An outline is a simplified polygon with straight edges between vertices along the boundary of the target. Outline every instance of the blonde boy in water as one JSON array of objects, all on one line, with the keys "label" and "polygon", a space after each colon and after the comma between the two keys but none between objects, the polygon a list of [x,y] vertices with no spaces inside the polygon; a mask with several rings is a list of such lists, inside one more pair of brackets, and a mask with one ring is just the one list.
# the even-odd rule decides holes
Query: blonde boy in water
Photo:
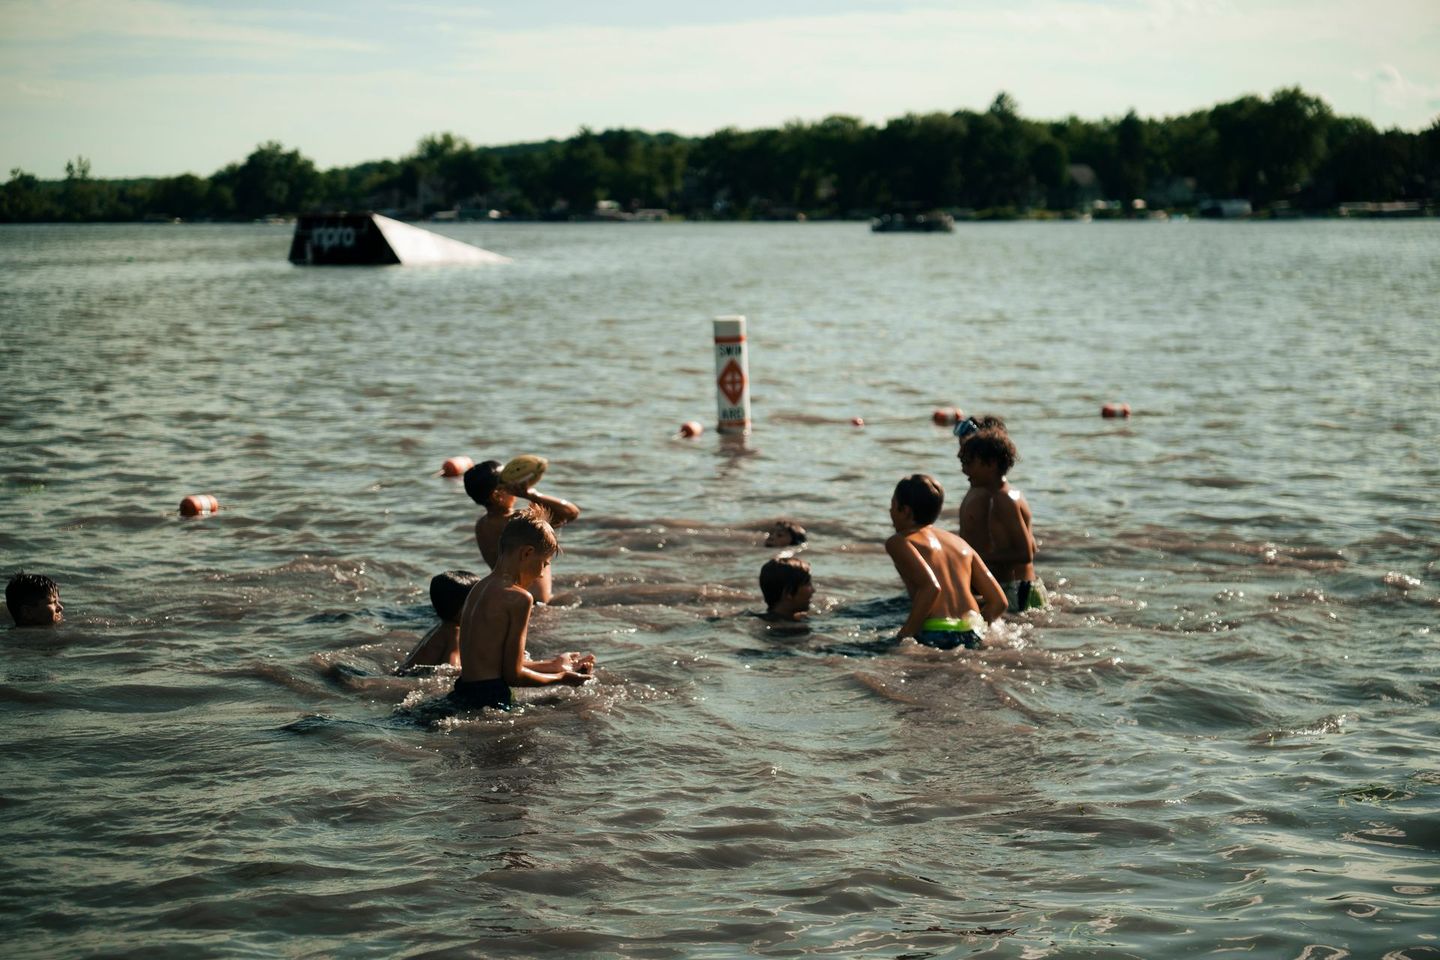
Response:
[{"label": "blonde boy in water", "polygon": [[529,660],[526,647],[529,620],[535,601],[530,588],[548,571],[551,560],[559,550],[555,534],[540,507],[533,507],[510,518],[498,538],[496,563],[492,572],[469,590],[460,619],[460,675],[449,699],[458,707],[510,709],[512,702],[511,686],[535,687],[559,683],[576,686],[591,680],[596,658],[590,653],[567,652],[544,661]]},{"label": "blonde boy in water", "polygon": [[890,517],[896,533],[886,541],[886,549],[911,598],[911,610],[897,638],[913,637],[918,643],[942,649],[979,647],[989,621],[997,619],[1006,609],[1006,598],[981,557],[961,537],[933,525],[943,508],[944,492],[938,482],[928,475],[916,474],[901,480],[896,486],[890,506]]},{"label": "blonde boy in water", "polygon": [[[1037,547],[1033,532],[1031,509],[1024,495],[1008,483],[1006,475],[1019,458],[1013,442],[1003,428],[988,428],[974,432],[962,439],[959,453],[962,469],[972,485],[961,507],[961,535],[976,547],[1001,584],[1010,610],[1015,614],[1048,606],[1044,582],[1036,574],[1034,563]],[[967,509],[974,502],[975,510]]]},{"label": "blonde boy in water", "polygon": [[[485,508],[485,513],[476,520],[475,531],[476,541],[483,558],[492,569],[496,566],[502,532],[511,518],[518,515],[514,508],[516,498],[523,498],[544,509],[553,527],[559,527],[578,518],[581,512],[576,505],[561,498],[548,496],[531,487],[515,488],[506,486],[501,480],[501,463],[491,460],[474,466],[465,473],[463,479],[466,492],[475,502]],[[552,595],[551,571],[547,565],[542,576],[535,581],[531,588],[534,599],[542,603],[549,603]]]}]

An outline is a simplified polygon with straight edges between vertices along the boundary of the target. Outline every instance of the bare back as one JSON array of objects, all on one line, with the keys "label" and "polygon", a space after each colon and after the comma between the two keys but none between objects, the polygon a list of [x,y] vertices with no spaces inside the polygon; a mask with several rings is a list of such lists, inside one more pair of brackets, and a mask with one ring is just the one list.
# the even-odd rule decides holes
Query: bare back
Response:
[{"label": "bare back", "polygon": [[1031,509],[1023,494],[1005,482],[990,498],[989,521],[990,546],[982,551],[996,577],[1002,581],[1032,581],[1036,579],[1034,561],[1037,548],[1033,534]]},{"label": "bare back", "polygon": [[460,622],[460,641],[461,679],[467,681],[506,678],[505,664],[515,662],[518,656],[523,659],[529,615],[534,601],[527,591],[517,585],[502,583],[493,575],[482,580],[471,589],[462,612]]},{"label": "bare back", "polygon": [[939,594],[930,610],[925,613],[926,617],[962,617],[971,610],[980,610],[971,588],[971,575],[976,553],[965,540],[947,531],[931,525],[910,533],[904,538],[916,551],[935,576],[940,588]]},{"label": "bare back", "polygon": [[991,544],[990,524],[991,518],[991,491],[983,487],[971,486],[964,495],[959,510],[959,536],[983,556],[989,552]]},{"label": "bare back", "polygon": [[911,609],[899,636],[915,636],[930,618],[965,618],[970,611],[977,611],[988,621],[992,621],[1006,610],[1006,599],[998,584],[979,555],[960,537],[931,525],[898,533],[886,541],[886,549],[903,581],[911,600]]}]

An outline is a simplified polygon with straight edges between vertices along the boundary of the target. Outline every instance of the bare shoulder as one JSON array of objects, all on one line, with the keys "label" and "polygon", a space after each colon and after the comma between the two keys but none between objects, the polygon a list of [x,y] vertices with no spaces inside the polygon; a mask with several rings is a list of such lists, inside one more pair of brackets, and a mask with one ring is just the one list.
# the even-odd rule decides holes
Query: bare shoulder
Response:
[{"label": "bare shoulder", "polygon": [[533,606],[534,599],[531,593],[517,585],[510,585],[504,589],[500,598],[501,604],[508,610],[528,613]]},{"label": "bare shoulder", "polygon": [[971,546],[964,538],[950,531],[937,527],[932,529],[933,535],[939,538],[940,544],[943,548],[965,552],[972,550]]}]

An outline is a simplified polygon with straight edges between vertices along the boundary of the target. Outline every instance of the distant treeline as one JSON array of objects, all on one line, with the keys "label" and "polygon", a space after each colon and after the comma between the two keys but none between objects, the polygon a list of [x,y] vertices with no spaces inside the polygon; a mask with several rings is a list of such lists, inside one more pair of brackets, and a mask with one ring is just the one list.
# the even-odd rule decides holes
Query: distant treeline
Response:
[{"label": "distant treeline", "polygon": [[193,175],[122,181],[93,179],[84,156],[67,163],[64,181],[43,181],[16,168],[0,192],[0,221],[252,220],[322,210],[373,210],[414,217],[455,210],[461,215],[548,219],[589,218],[602,200],[607,214],[649,209],[697,219],[856,218],[898,207],[939,208],[992,218],[1096,210],[1128,215],[1141,208],[1190,211],[1222,199],[1248,201],[1258,211],[1327,212],[1348,201],[1433,203],[1440,194],[1440,118],[1423,132],[1381,131],[1364,119],[1335,116],[1325,101],[1288,87],[1265,99],[1251,95],[1186,115],[1169,118],[1041,121],[1022,118],[1013,100],[1002,92],[987,111],[907,115],[873,127],[847,115],[747,132],[728,127],[699,139],[629,130],[582,131],[567,140],[479,148],[449,133],[428,137],[406,158],[321,171],[299,152],[272,141],[207,178]]}]

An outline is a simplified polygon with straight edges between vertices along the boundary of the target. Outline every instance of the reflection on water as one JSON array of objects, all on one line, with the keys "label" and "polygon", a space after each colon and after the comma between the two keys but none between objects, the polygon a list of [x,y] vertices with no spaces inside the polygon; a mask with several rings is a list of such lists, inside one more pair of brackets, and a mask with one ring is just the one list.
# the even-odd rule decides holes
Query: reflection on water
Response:
[{"label": "reflection on water", "polygon": [[[0,557],[60,580],[68,621],[50,632],[7,631],[0,689],[8,764],[0,880],[14,955],[177,954],[761,956],[1158,956],[1240,949],[1265,956],[1422,955],[1435,950],[1437,820],[1436,489],[1436,225],[1417,223],[973,225],[946,236],[874,236],[854,225],[452,226],[445,230],[516,259],[488,270],[303,270],[284,262],[288,232],[263,226],[0,228],[0,290],[10,335],[0,340]],[[534,650],[593,649],[602,667],[586,688],[522,692],[514,713],[428,717],[454,674],[389,675],[431,619],[424,585],[436,570],[475,565],[472,503],[436,470],[449,455],[502,459],[520,452],[550,457],[544,488],[581,504],[583,519],[563,530],[554,604],[534,615]],[[921,470],[941,478],[953,512],[963,487],[949,431],[929,423],[932,407],[1003,413],[1023,456],[1012,477],[1032,502],[1054,608],[1009,621],[984,650],[942,653],[891,639],[906,607],[882,544],[894,479]],[[756,429],[748,438],[678,438],[680,422],[714,419],[710,316],[748,315]],[[798,631],[757,620],[763,529],[784,514],[809,529],[816,616]],[[174,506],[191,492],[218,496],[220,515],[182,522]],[[1099,405],[1129,402],[1131,421],[1100,420]]]}]

